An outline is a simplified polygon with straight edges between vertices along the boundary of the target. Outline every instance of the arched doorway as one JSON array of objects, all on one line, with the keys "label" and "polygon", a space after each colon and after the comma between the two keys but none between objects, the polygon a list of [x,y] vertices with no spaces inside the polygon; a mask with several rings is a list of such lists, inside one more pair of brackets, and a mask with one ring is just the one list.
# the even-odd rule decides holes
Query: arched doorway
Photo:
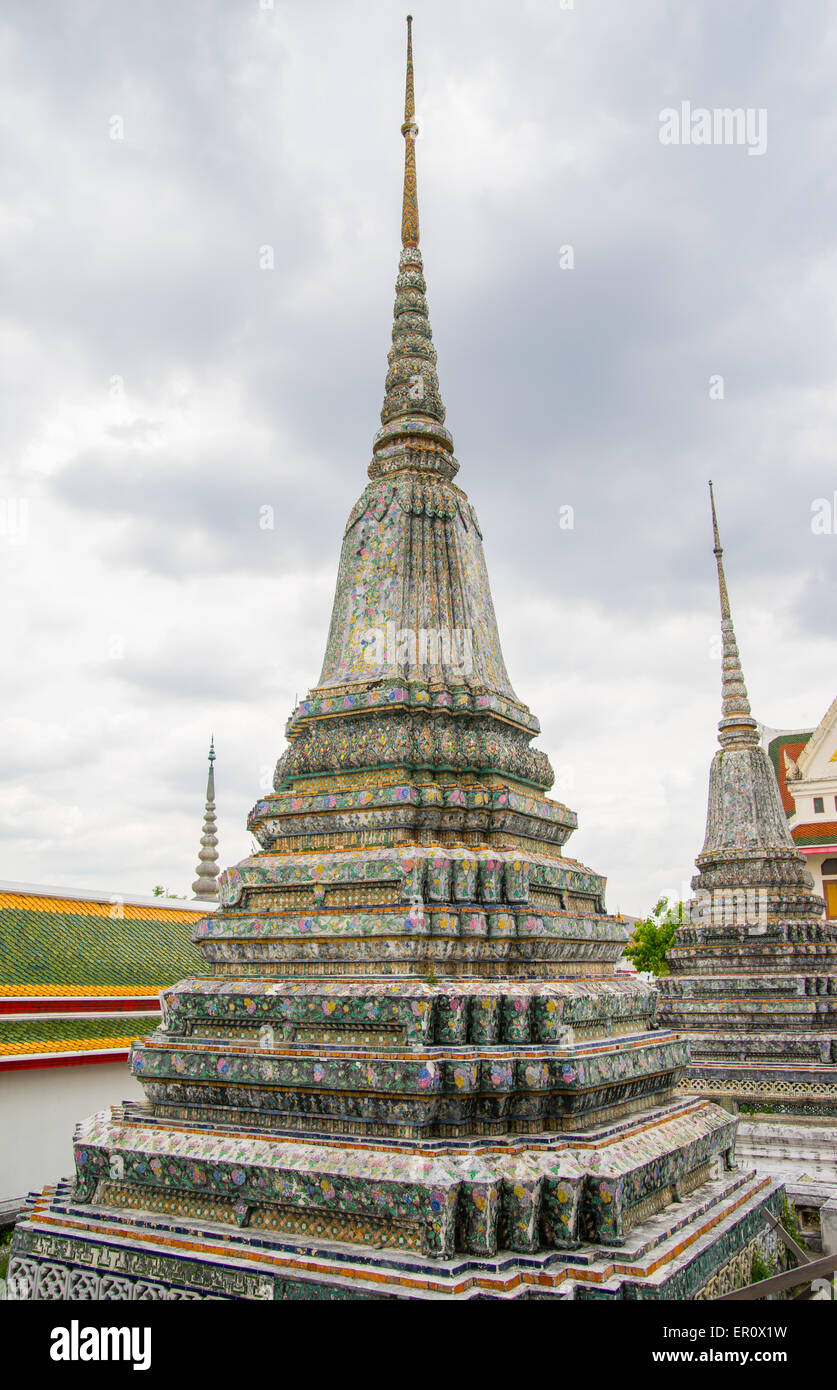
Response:
[{"label": "arched doorway", "polygon": [[826,917],[830,920],[837,919],[837,858],[828,858],[822,864],[822,871],[824,895],[826,902]]}]

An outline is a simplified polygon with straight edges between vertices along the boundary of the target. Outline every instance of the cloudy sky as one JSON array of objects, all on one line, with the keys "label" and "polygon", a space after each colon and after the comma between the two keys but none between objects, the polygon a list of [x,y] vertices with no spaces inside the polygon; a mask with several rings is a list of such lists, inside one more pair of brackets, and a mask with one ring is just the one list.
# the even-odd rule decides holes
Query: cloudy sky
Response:
[{"label": "cloudy sky", "polygon": [[[6,0],[0,22],[2,81],[0,596],[4,640],[0,746],[0,878],[135,892],[189,892],[198,848],[209,732],[215,731],[222,862],[233,863],[251,849],[244,822],[283,748],[286,715],[319,675],[344,520],[363,487],[383,392],[399,240],[405,5],[366,0],[136,0],[130,7],[97,0]],[[812,727],[837,693],[837,535],[811,529],[817,498],[837,505],[837,88],[837,9],[819,0],[564,0],[414,0],[422,240],[442,388],[465,488],[479,513],[508,668],[516,690],[539,717],[561,795],[580,815],[568,850],[609,877],[609,906],[638,914],[688,879],[703,836],[707,779],[719,706],[718,611],[705,480],[715,478],[734,616],[755,715],[772,728]],[[660,112],[682,104],[762,111],[763,154],[740,144],[661,144]],[[274,530],[259,527],[262,507],[275,508]],[[574,528],[560,528],[561,507],[573,507]]]}]

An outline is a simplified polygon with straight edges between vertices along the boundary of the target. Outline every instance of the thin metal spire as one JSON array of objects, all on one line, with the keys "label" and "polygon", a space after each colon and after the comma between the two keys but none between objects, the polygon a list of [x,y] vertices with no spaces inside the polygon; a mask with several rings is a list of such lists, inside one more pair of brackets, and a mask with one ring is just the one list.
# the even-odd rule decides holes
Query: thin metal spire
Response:
[{"label": "thin metal spire", "polygon": [[722,700],[722,716],[719,722],[719,741],[723,748],[758,744],[758,728],[756,720],[752,716],[730,609],[729,597],[723,564],[723,551],[720,541],[713,485],[711,479],[709,483],[714,543],[719,585],[723,647]]},{"label": "thin metal spire", "polygon": [[407,15],[407,60],[404,121],[401,131],[405,139],[405,164],[402,215],[402,247],[418,248],[419,243],[419,216],[418,212],[415,143],[419,130],[415,118],[414,78],[412,40],[412,15]]},{"label": "thin metal spire", "polygon": [[713,481],[709,480],[714,542],[714,552],[717,564],[721,606],[721,613],[722,619],[731,619],[728,593],[722,559],[723,551],[720,541],[714,494]]},{"label": "thin metal spire", "polygon": [[416,182],[415,141],[419,131],[416,123],[412,39],[412,16],[407,16],[407,61],[404,120],[401,130],[406,142],[402,215],[402,243],[396,287],[392,338],[380,428],[373,441],[374,456],[368,471],[372,477],[390,473],[400,465],[424,468],[438,476],[453,477],[460,467],[452,456],[453,438],[444,426],[445,410],[441,397],[427,303],[422,257],[419,247],[419,223]]}]

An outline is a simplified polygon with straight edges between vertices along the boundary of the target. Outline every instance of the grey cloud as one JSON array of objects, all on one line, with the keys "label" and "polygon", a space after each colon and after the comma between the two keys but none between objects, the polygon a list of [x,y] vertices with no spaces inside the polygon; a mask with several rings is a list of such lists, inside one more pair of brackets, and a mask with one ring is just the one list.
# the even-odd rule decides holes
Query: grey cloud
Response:
[{"label": "grey cloud", "polygon": [[[705,479],[715,477],[741,649],[759,684],[759,708],[791,709],[833,699],[836,538],[811,535],[810,502],[835,490],[831,385],[835,372],[835,31],[830,5],[811,0],[798,13],[757,0],[634,0],[558,9],[553,0],[484,0],[478,25],[471,0],[417,0],[416,45],[423,242],[442,387],[466,488],[480,518],[512,678],[522,697],[545,690],[544,743],[577,765],[578,853],[609,874],[612,900],[637,911],[698,851],[717,693],[705,646],[718,621]],[[114,714],[91,772],[80,748],[74,799],[85,829],[48,859],[79,882],[189,882],[201,810],[200,772],[177,746],[222,710],[236,761],[225,788],[223,855],[247,852],[243,822],[261,766],[281,752],[281,726],[296,685],[315,680],[327,628],[326,572],[334,575],[345,517],[362,488],[382,397],[398,247],[403,16],[383,0],[232,6],[221,0],[67,5],[7,6],[4,93],[13,115],[2,171],[10,212],[0,245],[5,287],[0,330],[12,348],[0,390],[9,478],[30,480],[45,509],[32,565],[9,570],[18,604],[15,668],[5,686],[6,714],[67,720],[99,700]],[[741,149],[662,148],[657,137],[659,110],[681,101],[768,108],[768,153],[753,159]],[[110,834],[107,816],[140,728],[162,762],[141,770],[123,830]],[[56,817],[60,798],[35,753],[30,768],[8,765],[9,798],[35,784],[40,818]],[[138,630],[125,666],[94,659],[115,611]],[[36,837],[5,860],[7,877],[45,877]],[[526,605],[542,605],[549,640],[519,633]],[[125,376],[126,415],[108,415],[111,375]],[[570,620],[588,606],[597,619],[597,649]],[[708,400],[708,377],[724,374],[725,400]],[[259,530],[258,508],[276,506],[276,530]],[[125,141],[107,138],[111,114],[125,116]],[[258,247],[274,245],[275,270],[258,270]],[[561,504],[575,507],[575,530],[558,529]],[[575,270],[558,269],[558,249],[575,246]],[[223,407],[202,430],[199,416],[217,396]],[[680,728],[663,724],[671,707],[687,710]],[[684,769],[680,782],[663,775],[672,760]]]}]

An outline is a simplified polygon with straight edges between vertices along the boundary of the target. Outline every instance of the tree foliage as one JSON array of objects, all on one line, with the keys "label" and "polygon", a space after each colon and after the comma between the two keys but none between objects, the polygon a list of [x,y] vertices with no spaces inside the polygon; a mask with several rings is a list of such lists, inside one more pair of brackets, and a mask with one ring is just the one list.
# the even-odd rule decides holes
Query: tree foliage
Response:
[{"label": "tree foliage", "polygon": [[683,902],[670,904],[668,899],[664,897],[657,902],[650,915],[635,926],[630,942],[624,952],[625,957],[631,961],[639,972],[651,972],[657,976],[667,975],[670,971],[665,955],[672,944],[676,927],[688,920],[687,910]]}]

